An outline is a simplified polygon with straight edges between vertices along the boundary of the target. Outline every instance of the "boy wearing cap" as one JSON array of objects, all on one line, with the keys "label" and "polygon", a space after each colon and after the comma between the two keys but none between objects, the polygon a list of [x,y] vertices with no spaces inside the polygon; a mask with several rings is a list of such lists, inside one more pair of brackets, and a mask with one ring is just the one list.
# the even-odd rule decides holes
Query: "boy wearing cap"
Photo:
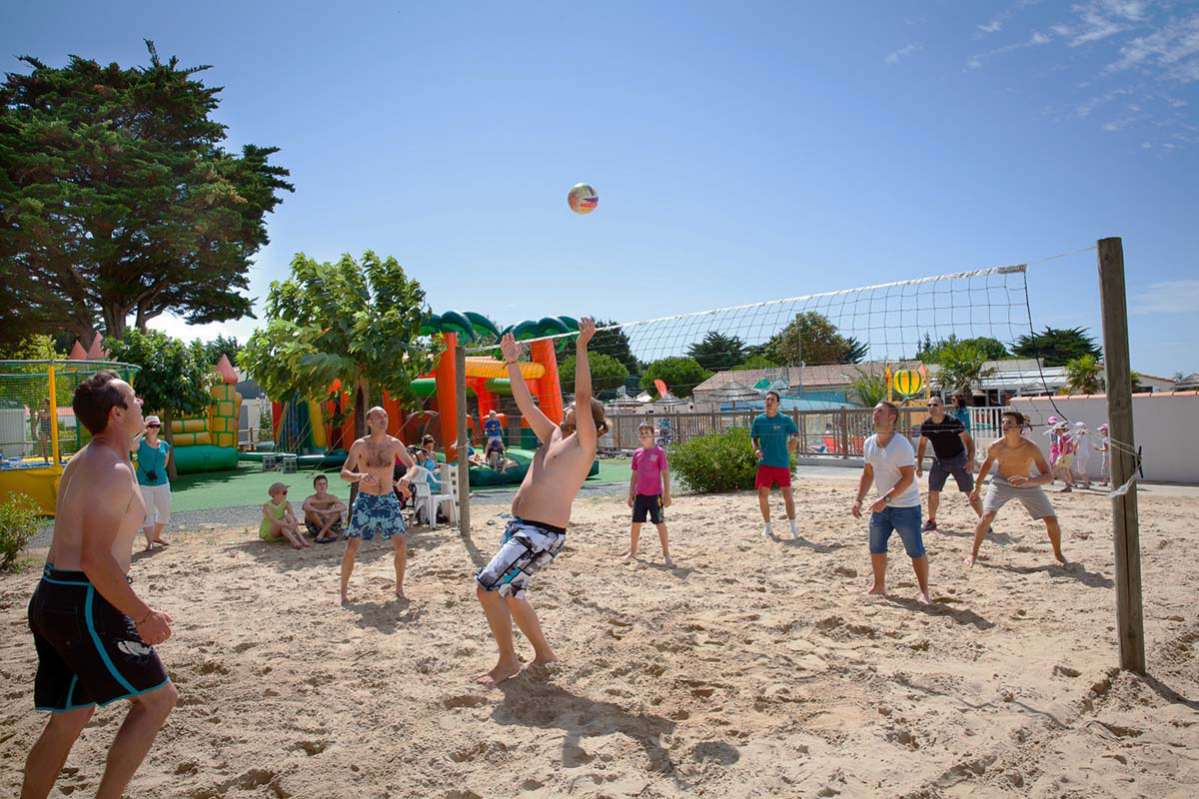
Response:
[{"label": "boy wearing cap", "polygon": [[171,445],[158,439],[162,423],[157,415],[149,415],[145,421],[144,435],[138,443],[136,474],[140,490],[146,506],[146,516],[143,530],[146,540],[146,551],[169,545],[162,537],[162,533],[171,516],[171,492],[167,472],[168,463],[171,457]]}]

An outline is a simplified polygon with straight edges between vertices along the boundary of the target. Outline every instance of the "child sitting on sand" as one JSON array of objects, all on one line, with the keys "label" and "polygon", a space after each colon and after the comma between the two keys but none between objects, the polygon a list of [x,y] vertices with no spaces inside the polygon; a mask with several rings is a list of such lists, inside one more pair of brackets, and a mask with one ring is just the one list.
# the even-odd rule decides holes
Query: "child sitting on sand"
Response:
[{"label": "child sitting on sand", "polygon": [[263,518],[260,524],[260,538],[264,541],[275,543],[287,540],[296,550],[312,546],[299,532],[299,524],[287,499],[288,487],[280,482],[276,482],[267,490],[271,500],[262,506]]}]

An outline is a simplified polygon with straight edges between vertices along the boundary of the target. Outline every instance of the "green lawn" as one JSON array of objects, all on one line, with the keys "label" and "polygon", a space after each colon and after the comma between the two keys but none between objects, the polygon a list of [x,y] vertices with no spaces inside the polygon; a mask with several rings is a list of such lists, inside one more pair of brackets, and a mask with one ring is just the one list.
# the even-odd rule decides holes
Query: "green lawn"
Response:
[{"label": "green lawn", "polygon": [[[181,512],[261,504],[268,500],[267,489],[273,482],[281,482],[290,487],[288,499],[297,505],[312,492],[312,480],[319,472],[307,469],[285,475],[278,471],[262,472],[259,464],[241,463],[237,471],[220,473],[184,475],[177,478],[172,484],[172,511]],[[629,459],[601,459],[599,474],[588,481],[589,485],[608,483],[626,483],[629,475]],[[337,471],[327,472],[330,492],[348,501],[349,486],[340,479]],[[487,489],[476,489],[479,493],[515,490],[515,485]]]}]

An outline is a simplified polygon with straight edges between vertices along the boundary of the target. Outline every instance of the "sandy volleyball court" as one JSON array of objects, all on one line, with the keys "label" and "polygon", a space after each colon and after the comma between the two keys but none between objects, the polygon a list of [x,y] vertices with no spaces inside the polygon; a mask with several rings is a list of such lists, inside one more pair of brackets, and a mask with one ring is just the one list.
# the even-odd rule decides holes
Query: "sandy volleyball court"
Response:
[{"label": "sandy volleyball court", "polygon": [[[1109,501],[1096,494],[1056,495],[1070,567],[1053,566],[1042,526],[1009,505],[972,574],[962,568],[972,516],[961,497],[945,494],[939,532],[927,536],[935,607],[918,607],[910,566],[893,539],[889,597],[868,600],[865,522],[851,519],[852,481],[799,479],[803,543],[763,540],[752,494],[678,498],[668,514],[676,569],[662,567],[652,525],[643,530],[642,563],[624,566],[618,556],[627,542],[627,510],[619,496],[579,499],[564,555],[536,580],[532,598],[564,663],[548,674],[523,674],[491,692],[470,682],[495,659],[470,575],[496,545],[506,507],[475,502],[473,542],[445,528],[413,533],[406,606],[392,600],[390,548],[377,541],[363,547],[348,609],[336,605],[339,544],[295,553],[241,529],[176,535],[171,548],[134,563],[136,586],[175,618],[175,637],[159,650],[181,693],[180,704],[129,789],[130,797],[230,797],[641,797],[894,796],[1181,797],[1199,794],[1199,622],[1194,611],[1199,572],[1194,533],[1199,499],[1146,492],[1141,497],[1145,614],[1152,679],[1117,675]],[[24,757],[44,722],[30,707],[35,653],[24,619],[36,573],[0,577],[0,796],[16,796]],[[124,707],[100,710],[76,746],[53,796],[91,796]]]}]

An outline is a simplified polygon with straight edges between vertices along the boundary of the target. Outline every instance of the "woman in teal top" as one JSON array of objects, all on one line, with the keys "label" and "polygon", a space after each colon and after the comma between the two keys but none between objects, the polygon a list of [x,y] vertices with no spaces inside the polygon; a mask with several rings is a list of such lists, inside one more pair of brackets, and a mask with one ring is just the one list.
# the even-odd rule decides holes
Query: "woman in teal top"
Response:
[{"label": "woman in teal top", "polygon": [[159,417],[152,415],[146,418],[145,434],[139,443],[137,453],[137,478],[147,510],[147,514],[143,529],[147,541],[146,550],[151,550],[156,546],[165,547],[169,543],[162,538],[162,533],[170,518],[171,510],[170,486],[167,474],[167,466],[170,458],[171,448],[167,442],[159,440],[158,436],[161,426]]}]

